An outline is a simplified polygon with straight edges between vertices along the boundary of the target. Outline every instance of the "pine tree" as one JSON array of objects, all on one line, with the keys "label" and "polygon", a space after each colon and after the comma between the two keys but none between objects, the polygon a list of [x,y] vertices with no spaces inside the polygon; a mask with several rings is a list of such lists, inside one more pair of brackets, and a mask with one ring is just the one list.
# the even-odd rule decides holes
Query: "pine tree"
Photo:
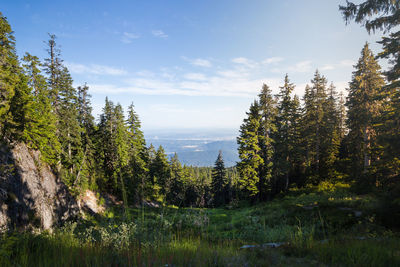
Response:
[{"label": "pine tree", "polygon": [[259,99],[261,115],[261,121],[259,138],[260,154],[263,160],[263,164],[259,167],[259,185],[260,199],[263,200],[267,199],[271,195],[272,187],[272,176],[273,166],[274,146],[274,142],[273,138],[272,138],[276,131],[276,127],[275,122],[277,110],[276,109],[276,102],[272,95],[271,89],[264,83],[261,93],[259,95]]},{"label": "pine tree", "polygon": [[155,157],[149,169],[151,179],[155,187],[158,188],[156,194],[160,194],[161,200],[165,199],[165,197],[169,191],[171,184],[171,178],[170,165],[168,161],[167,155],[165,153],[164,149],[161,145],[155,154]]},{"label": "pine tree", "polygon": [[0,11],[0,82],[0,140],[7,136],[7,138],[11,138],[11,135],[7,131],[7,125],[12,125],[12,118],[9,112],[10,106],[10,102],[13,97],[15,93],[15,87],[18,85],[20,77],[19,74],[20,73],[18,59],[15,48],[15,39],[11,27],[6,19]]},{"label": "pine tree", "polygon": [[214,206],[220,206],[225,204],[227,190],[226,179],[226,172],[224,163],[222,155],[222,151],[219,151],[219,153],[212,172],[212,181],[211,188],[213,196],[213,202]]},{"label": "pine tree", "polygon": [[125,185],[125,174],[127,173],[126,168],[129,162],[129,153],[128,132],[125,124],[125,120],[122,107],[120,104],[117,104],[114,109],[115,127],[113,137],[112,135],[115,152],[114,153],[116,156],[116,163],[113,175],[114,177],[114,184],[117,194],[121,196],[124,204],[125,210],[125,216],[129,216],[127,206],[128,208],[128,200],[127,189]]},{"label": "pine tree", "polygon": [[236,139],[239,146],[238,150],[240,161],[237,165],[238,171],[240,174],[240,187],[243,191],[245,195],[250,197],[253,199],[257,198],[259,193],[259,167],[263,164],[263,160],[260,155],[260,144],[259,135],[261,123],[260,107],[258,101],[255,101],[251,104],[249,112],[246,112],[247,118],[245,118],[240,128],[240,136]]},{"label": "pine tree", "polygon": [[48,82],[49,94],[50,100],[52,105],[57,112],[60,99],[59,101],[59,93],[61,89],[62,85],[63,74],[64,68],[62,63],[63,61],[61,58],[61,51],[56,42],[56,36],[53,34],[49,34],[49,39],[46,44],[47,44],[47,51],[49,57],[45,59],[44,69],[48,76]]},{"label": "pine tree", "polygon": [[301,111],[300,100],[298,96],[294,95],[292,102],[292,106],[290,116],[290,125],[291,125],[290,129],[291,143],[290,141],[291,151],[290,153],[291,157],[291,180],[297,183],[298,186],[301,186],[304,182],[304,177],[305,161],[304,152],[305,150],[303,146],[302,126],[301,123],[302,115]]},{"label": "pine tree", "polygon": [[184,190],[184,185],[183,180],[185,175],[184,174],[182,166],[180,162],[176,153],[175,153],[173,157],[171,158],[170,163],[170,176],[171,182],[169,190],[166,195],[166,199],[169,204],[172,204],[178,206],[182,206],[183,204],[185,195]]},{"label": "pine tree", "polygon": [[314,73],[314,77],[311,81],[312,86],[311,87],[307,85],[304,97],[304,103],[302,125],[302,135],[304,138],[304,143],[306,151],[306,163],[307,169],[306,173],[309,178],[309,181],[315,184],[324,179],[324,166],[327,154],[326,152],[332,140],[329,137],[329,133],[325,128],[327,124],[328,117],[327,112],[328,107],[327,82],[326,78],[320,74],[318,70]]},{"label": "pine tree", "polygon": [[75,182],[81,161],[82,161],[83,153],[81,135],[82,130],[78,120],[78,102],[76,89],[72,85],[73,82],[68,70],[65,66],[60,74],[59,81],[60,89],[59,94],[57,115],[58,113],[59,121],[57,126],[58,130],[58,136],[61,146],[61,161],[64,180],[67,184],[72,186]]},{"label": "pine tree", "polygon": [[369,33],[378,30],[382,30],[388,35],[383,37],[379,43],[383,45],[383,50],[377,57],[388,59],[391,66],[385,73],[389,84],[382,88],[380,100],[384,101],[384,107],[381,117],[377,121],[379,132],[378,138],[379,143],[383,150],[379,164],[379,172],[374,175],[384,176],[386,180],[394,181],[398,180],[394,184],[399,184],[400,174],[400,162],[398,152],[400,149],[400,88],[400,30],[397,29],[400,22],[400,5],[399,1],[373,0],[367,0],[357,5],[348,1],[346,6],[340,6],[340,9],[347,23],[352,20],[363,25]]},{"label": "pine tree", "polygon": [[356,69],[353,73],[352,81],[350,82],[348,91],[349,91],[346,105],[348,109],[348,118],[347,123],[349,130],[348,138],[351,144],[350,148],[354,174],[357,177],[367,173],[372,161],[378,160],[374,154],[376,147],[376,130],[373,124],[376,117],[380,116],[382,104],[378,99],[380,90],[384,85],[384,80],[380,72],[380,67],[374,56],[367,43],[362,50],[360,59],[355,67]]},{"label": "pine tree", "polygon": [[132,179],[130,185],[131,189],[130,191],[136,190],[138,194],[134,197],[136,201],[142,201],[147,196],[152,196],[152,188],[153,186],[151,182],[148,178],[148,165],[149,161],[147,157],[147,150],[145,141],[143,133],[141,130],[141,124],[138,116],[134,109],[133,103],[128,107],[128,118],[127,123],[129,146],[129,157],[130,155],[129,165]]},{"label": "pine tree", "polygon": [[337,162],[339,154],[339,149],[341,141],[340,132],[340,117],[339,110],[337,102],[337,95],[335,87],[332,83],[328,89],[328,95],[326,101],[324,115],[324,122],[323,135],[322,152],[321,171],[320,173],[323,178],[332,180],[336,176],[335,169],[335,163]]},{"label": "pine tree", "polygon": [[60,144],[57,137],[56,120],[57,122],[56,116],[52,109],[48,95],[47,83],[45,78],[41,73],[40,68],[42,65],[38,58],[27,53],[23,56],[24,65],[23,63],[24,72],[28,80],[27,83],[32,93],[33,91],[33,110],[32,117],[24,132],[24,140],[35,149],[39,149],[42,153],[44,160],[54,165],[57,163],[60,150]]},{"label": "pine tree", "polygon": [[78,120],[81,130],[81,140],[83,152],[82,158],[79,164],[79,169],[77,173],[74,185],[80,184],[80,187],[83,189],[88,186],[95,187],[95,177],[96,169],[94,155],[95,157],[95,146],[93,140],[95,136],[96,129],[94,119],[92,115],[92,109],[90,101],[91,96],[88,92],[89,88],[85,83],[85,85],[77,87],[77,92]]},{"label": "pine tree", "polygon": [[284,81],[284,85],[280,87],[280,91],[278,95],[279,99],[278,108],[277,107],[276,126],[277,128],[274,140],[275,140],[275,154],[274,161],[275,163],[274,172],[278,180],[281,180],[280,184],[282,184],[283,189],[286,190],[288,189],[290,172],[292,167],[292,156],[294,136],[294,130],[292,126],[292,120],[293,114],[296,108],[292,99],[291,95],[295,87],[289,80],[288,75],[286,75]]}]

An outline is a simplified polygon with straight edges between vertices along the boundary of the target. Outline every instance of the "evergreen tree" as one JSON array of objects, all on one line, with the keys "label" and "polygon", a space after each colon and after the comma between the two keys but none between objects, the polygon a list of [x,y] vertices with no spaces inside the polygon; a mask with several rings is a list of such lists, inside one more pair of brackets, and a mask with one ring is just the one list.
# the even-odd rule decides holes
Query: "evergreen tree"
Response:
[{"label": "evergreen tree", "polygon": [[259,135],[261,123],[260,107],[258,101],[255,101],[251,104],[249,112],[246,112],[247,118],[245,118],[243,123],[240,128],[240,136],[236,139],[239,146],[238,150],[240,161],[237,165],[238,171],[240,174],[240,188],[243,190],[244,194],[255,199],[259,193],[259,175],[258,171],[261,164],[263,164],[263,160],[260,155],[260,144]]},{"label": "evergreen tree", "polygon": [[63,60],[61,58],[61,51],[56,42],[56,36],[53,34],[49,34],[49,39],[46,44],[47,44],[47,51],[49,57],[45,59],[44,69],[48,76],[49,97],[52,105],[57,112],[58,109],[59,99],[59,95],[62,85],[63,87],[62,80],[66,77],[62,77],[66,74],[61,74],[64,72],[64,68],[62,64]]},{"label": "evergreen tree", "polygon": [[388,35],[383,37],[379,43],[383,45],[383,50],[377,57],[388,59],[391,66],[385,73],[389,83],[382,90],[382,94],[380,99],[384,101],[384,108],[382,114],[377,122],[379,133],[378,137],[380,145],[383,149],[379,164],[379,172],[374,175],[384,176],[387,181],[397,181],[393,184],[399,184],[400,176],[400,163],[398,151],[400,150],[400,89],[400,30],[397,28],[400,23],[400,2],[393,0],[389,1],[385,0],[367,0],[359,4],[355,4],[351,2],[347,2],[346,6],[340,6],[340,9],[347,23],[352,20],[363,25],[369,33],[378,30],[382,30]]},{"label": "evergreen tree", "polygon": [[327,126],[329,118],[328,111],[329,107],[328,103],[327,84],[326,78],[320,74],[318,70],[315,73],[314,77],[311,81],[312,86],[310,88],[307,84],[304,99],[302,135],[304,137],[304,141],[306,158],[306,163],[307,169],[306,173],[309,178],[309,181],[315,184],[324,179],[326,175],[325,171],[327,156],[328,155],[327,150],[330,148],[332,140],[330,137],[330,133],[325,127]]},{"label": "evergreen tree", "polygon": [[60,118],[57,126],[58,130],[58,136],[61,146],[61,161],[64,181],[69,185],[73,185],[75,183],[80,164],[82,160],[83,154],[81,135],[82,130],[78,120],[78,102],[76,89],[72,85],[73,82],[68,70],[65,66],[60,74],[59,80],[60,88],[58,102],[58,108],[57,113],[59,118]]},{"label": "evergreen tree", "polygon": [[222,151],[219,151],[218,157],[215,163],[215,165],[212,172],[212,181],[211,188],[213,196],[213,202],[214,206],[220,206],[225,204],[225,201],[227,197],[226,194],[226,186],[227,188],[226,181],[226,172],[224,163],[222,155]]},{"label": "evergreen tree", "polygon": [[151,175],[151,179],[154,185],[154,186],[158,188],[156,194],[159,194],[162,200],[163,200],[169,191],[171,184],[171,178],[170,165],[169,163],[163,147],[161,145],[156,152],[154,160],[151,165],[149,169]]},{"label": "evergreen tree", "polygon": [[340,132],[340,117],[335,86],[332,83],[328,89],[328,95],[326,101],[324,115],[324,124],[323,133],[322,152],[321,171],[320,173],[322,177],[328,179],[332,179],[336,177],[335,168],[335,163],[337,162],[339,154],[339,149],[341,141]]},{"label": "evergreen tree", "polygon": [[275,155],[274,160],[275,164],[274,168],[274,172],[277,178],[284,190],[287,190],[289,185],[289,178],[293,159],[291,154],[293,150],[294,134],[294,130],[292,126],[293,114],[296,108],[291,96],[295,86],[289,81],[288,75],[286,75],[284,81],[284,85],[280,87],[278,109],[277,107],[276,125],[277,129],[275,135]]},{"label": "evergreen tree", "polygon": [[352,80],[349,85],[348,94],[346,105],[348,109],[348,118],[347,123],[349,130],[348,138],[351,145],[350,150],[354,174],[357,178],[363,174],[367,173],[372,161],[376,161],[378,156],[374,155],[374,151],[377,147],[376,140],[376,130],[373,124],[376,117],[380,116],[382,106],[379,100],[380,88],[384,87],[384,80],[380,72],[380,67],[374,57],[374,56],[367,43],[362,50],[360,59],[355,67],[356,69],[353,73]]},{"label": "evergreen tree", "polygon": [[79,167],[75,181],[75,185],[80,184],[80,187],[83,189],[88,186],[95,187],[95,177],[96,169],[94,155],[95,157],[95,146],[93,140],[95,136],[96,129],[94,119],[92,115],[92,109],[90,101],[91,96],[88,92],[89,88],[85,83],[85,85],[77,87],[77,92],[78,96],[77,100],[78,110],[78,120],[81,130],[81,139],[83,154]]},{"label": "evergreen tree", "polygon": [[166,195],[166,197],[167,203],[179,206],[183,205],[185,195],[183,179],[185,175],[184,174],[183,169],[176,153],[175,153],[173,157],[171,158],[170,163],[170,177],[171,181],[169,190]]},{"label": "evergreen tree", "polygon": [[277,110],[276,109],[276,102],[272,95],[271,89],[265,84],[262,86],[262,90],[259,95],[259,99],[261,115],[261,121],[259,138],[260,154],[263,160],[263,164],[259,168],[259,185],[260,199],[264,200],[271,195],[272,188],[273,156],[274,156],[274,141],[272,137],[276,132],[276,127],[275,122]]},{"label": "evergreen tree", "polygon": [[15,87],[20,83],[19,78],[20,80],[19,72],[20,74],[18,59],[15,48],[15,39],[11,27],[6,19],[0,11],[0,82],[0,140],[7,136],[7,138],[11,138],[11,135],[7,133],[7,125],[12,125],[12,118],[9,112],[10,106],[10,102],[13,97],[15,93]]},{"label": "evergreen tree", "polygon": [[27,78],[27,83],[32,93],[33,91],[33,106],[32,117],[24,132],[24,140],[35,149],[39,149],[44,157],[44,160],[52,164],[56,164],[57,163],[60,150],[60,144],[56,134],[57,130],[56,125],[57,120],[50,103],[48,96],[47,84],[45,78],[41,73],[40,68],[42,65],[38,58],[27,53],[23,56],[24,65],[23,63],[24,72]]},{"label": "evergreen tree", "polygon": [[147,150],[145,141],[143,133],[140,128],[141,124],[138,116],[134,109],[133,103],[128,107],[128,117],[127,124],[129,144],[129,149],[131,177],[130,191],[139,193],[135,197],[135,201],[142,201],[147,196],[151,196],[152,192],[153,184],[149,181],[148,176],[148,165],[149,161],[147,157]]}]

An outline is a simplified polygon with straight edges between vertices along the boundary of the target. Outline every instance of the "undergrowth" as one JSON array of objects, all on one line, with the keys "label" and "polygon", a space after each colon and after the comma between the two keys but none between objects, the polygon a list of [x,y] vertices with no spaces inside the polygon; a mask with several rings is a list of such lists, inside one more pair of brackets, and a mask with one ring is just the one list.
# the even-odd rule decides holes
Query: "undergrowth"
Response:
[{"label": "undergrowth", "polygon": [[[319,186],[302,189],[292,189],[288,195],[276,199],[270,202],[230,209],[207,209],[164,207],[160,208],[129,209],[129,221],[119,208],[108,209],[102,218],[95,218],[87,216],[85,220],[67,223],[52,233],[44,232],[39,234],[13,232],[0,235],[0,266],[277,266],[320,266],[324,264],[328,266],[400,266],[400,240],[396,231],[384,225],[377,210],[381,205],[377,198],[370,195],[356,195],[350,191],[347,184],[320,184]],[[278,244],[279,248],[269,248],[267,243],[272,242]],[[250,248],[240,249],[244,245],[255,245]]]}]

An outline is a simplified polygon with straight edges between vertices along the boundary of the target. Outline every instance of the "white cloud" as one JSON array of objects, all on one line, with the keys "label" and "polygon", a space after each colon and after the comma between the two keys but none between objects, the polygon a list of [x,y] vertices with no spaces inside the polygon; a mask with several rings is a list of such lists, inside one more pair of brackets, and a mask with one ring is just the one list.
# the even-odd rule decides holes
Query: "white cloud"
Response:
[{"label": "white cloud", "polygon": [[194,59],[190,59],[186,57],[182,57],[182,59],[183,59],[191,64],[195,66],[205,67],[209,68],[213,66],[212,65],[210,61],[205,59],[199,58]]},{"label": "white cloud", "polygon": [[275,68],[271,70],[272,72],[279,73],[300,73],[311,72],[311,64],[312,62],[308,60],[304,61],[302,61],[295,64],[291,66],[289,66],[285,68]]},{"label": "white cloud", "polygon": [[311,61],[303,61],[298,63],[293,66],[292,65],[289,69],[290,72],[302,72],[300,73],[306,72],[310,72],[311,70]]},{"label": "white cloud", "polygon": [[[221,66],[212,66],[209,61],[201,58],[194,59],[182,58],[195,66],[199,65],[208,67],[207,71],[201,72],[188,72],[181,68],[179,70],[162,68],[157,72],[141,71],[136,73],[128,78],[119,80],[115,85],[98,83],[96,84],[89,84],[90,90],[95,93],[117,94],[121,93],[151,95],[171,95],[194,96],[215,96],[238,97],[252,98],[256,97],[264,83],[270,86],[274,94],[278,93],[279,89],[283,82],[282,77],[285,72],[292,73],[306,73],[307,79],[294,81],[297,83],[295,93],[302,97],[304,92],[305,84],[312,75],[312,65],[311,61],[301,61],[291,66],[273,69],[279,74],[266,75],[264,61],[254,62],[242,57],[234,58],[232,61],[236,64],[230,64],[230,68],[225,69]],[[82,72],[99,73],[100,71],[91,69],[81,65],[79,70]],[[346,82],[333,83],[337,86],[338,91],[343,91],[347,84]],[[325,65],[322,69],[326,70],[337,65]],[[279,62],[276,59],[268,62]],[[168,107],[176,111],[176,107]],[[113,73],[119,73],[118,70]]]},{"label": "white cloud", "polygon": [[183,77],[189,80],[196,80],[201,81],[206,80],[206,76],[204,74],[200,73],[186,73],[188,74],[184,74],[186,75]]},{"label": "white cloud", "polygon": [[86,65],[77,63],[67,62],[66,63],[67,67],[71,73],[81,74],[85,74],[106,75],[116,76],[121,75],[126,75],[127,73],[126,71],[120,68],[118,68],[102,65],[92,64]]},{"label": "white cloud", "polygon": [[232,62],[235,63],[243,65],[250,68],[253,68],[257,66],[257,63],[251,60],[244,57],[240,57],[232,59]]},{"label": "white cloud", "polygon": [[263,64],[271,64],[278,63],[284,60],[283,59],[282,57],[270,57],[272,58],[268,58],[262,61]]},{"label": "white cloud", "polygon": [[349,59],[340,61],[340,65],[344,66],[348,66],[353,67],[355,64],[356,63],[352,60],[347,60]]},{"label": "white cloud", "polygon": [[336,66],[332,65],[326,64],[328,65],[324,65],[321,69],[323,71],[328,70],[332,70],[336,68],[334,67]]},{"label": "white cloud", "polygon": [[127,32],[123,32],[122,34],[121,41],[126,44],[127,44],[131,43],[133,39],[137,39],[140,38],[140,35],[132,33]]},{"label": "white cloud", "polygon": [[168,35],[161,30],[153,30],[152,32],[153,36],[161,38],[168,38]]}]

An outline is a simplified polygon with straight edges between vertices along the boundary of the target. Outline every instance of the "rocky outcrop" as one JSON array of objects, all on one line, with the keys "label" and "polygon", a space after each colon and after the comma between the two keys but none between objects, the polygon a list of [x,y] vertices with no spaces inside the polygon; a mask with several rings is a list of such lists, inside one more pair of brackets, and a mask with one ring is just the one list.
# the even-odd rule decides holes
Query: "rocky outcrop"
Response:
[{"label": "rocky outcrop", "polygon": [[101,204],[99,199],[98,197],[93,191],[89,190],[85,190],[79,197],[77,202],[79,207],[83,214],[84,212],[88,213],[92,215],[95,214],[102,214],[105,210],[105,206]]},{"label": "rocky outcrop", "polygon": [[15,145],[11,148],[5,145],[0,145],[0,228],[20,228],[39,227],[43,229],[50,229],[61,222],[78,215],[79,209],[75,199],[69,194],[68,189],[51,170],[49,166],[40,159],[40,152],[29,149],[25,144],[20,143]]}]

